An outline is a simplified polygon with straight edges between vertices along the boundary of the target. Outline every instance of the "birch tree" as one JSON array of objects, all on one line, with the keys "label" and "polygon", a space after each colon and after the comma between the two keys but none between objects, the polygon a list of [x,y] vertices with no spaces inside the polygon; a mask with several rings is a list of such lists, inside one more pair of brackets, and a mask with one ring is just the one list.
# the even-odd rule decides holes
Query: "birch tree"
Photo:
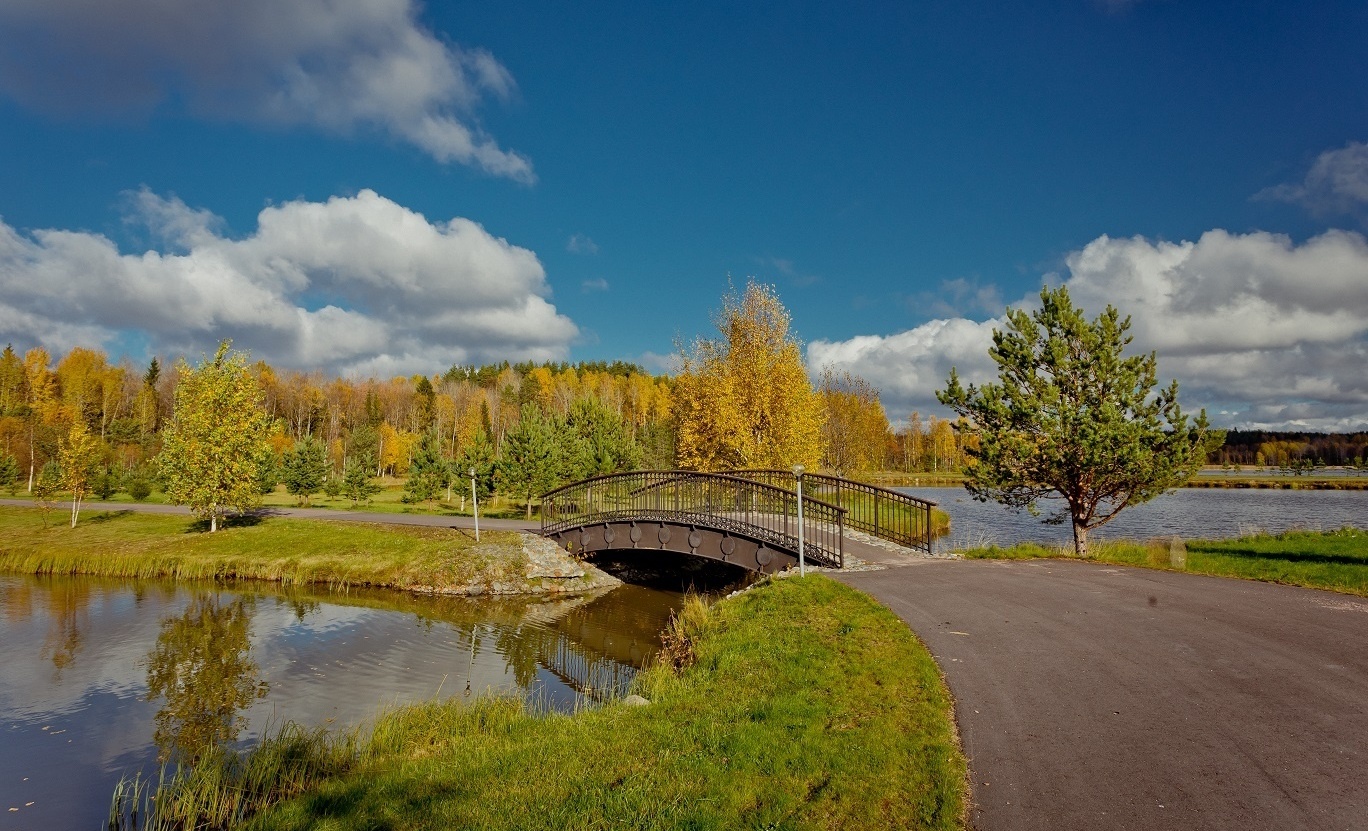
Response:
[{"label": "birch tree", "polygon": [[78,415],[74,420],[66,438],[60,445],[59,454],[63,486],[71,493],[70,528],[76,527],[82,503],[90,493],[100,454],[100,441],[88,431],[83,419]]},{"label": "birch tree", "polygon": [[206,359],[194,370],[182,361],[177,366],[179,377],[171,425],[164,431],[161,461],[168,497],[175,503],[189,506],[196,515],[209,521],[211,532],[218,530],[219,519],[231,508],[243,511],[259,503],[257,466],[266,445],[268,425],[261,388],[240,354],[229,355],[230,341],[223,341],[212,360]]},{"label": "birch tree", "polygon": [[790,330],[791,318],[772,287],[750,282],[743,295],[728,294],[717,320],[720,339],[700,339],[685,353],[674,391],[674,410],[678,425],[679,466],[704,470],[790,466],[801,463],[813,469],[820,463],[824,413],[821,399],[813,389],[802,360],[801,346]]}]

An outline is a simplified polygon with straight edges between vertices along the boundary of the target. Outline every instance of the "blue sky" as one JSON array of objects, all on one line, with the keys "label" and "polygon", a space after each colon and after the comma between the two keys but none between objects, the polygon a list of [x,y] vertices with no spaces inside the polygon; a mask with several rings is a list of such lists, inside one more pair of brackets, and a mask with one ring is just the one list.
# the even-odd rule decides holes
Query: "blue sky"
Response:
[{"label": "blue sky", "polygon": [[1044,282],[1064,282],[1090,311],[1110,301],[1136,317],[1137,347],[1160,350],[1161,371],[1221,425],[1363,429],[1368,414],[1368,8],[1361,3],[1140,2],[798,4],[738,10],[734,5],[428,4],[399,0],[184,1],[174,15],[153,0],[9,0],[0,21],[0,339],[62,351],[79,341],[134,359],[206,351],[222,336],[279,365],[366,375],[440,371],[454,362],[528,358],[630,359],[658,366],[678,339],[704,334],[729,277],[775,283],[809,349],[809,364],[855,370],[882,387],[891,416],[928,411],[951,363],[972,378],[988,378],[987,340],[1004,307],[1028,302]]}]

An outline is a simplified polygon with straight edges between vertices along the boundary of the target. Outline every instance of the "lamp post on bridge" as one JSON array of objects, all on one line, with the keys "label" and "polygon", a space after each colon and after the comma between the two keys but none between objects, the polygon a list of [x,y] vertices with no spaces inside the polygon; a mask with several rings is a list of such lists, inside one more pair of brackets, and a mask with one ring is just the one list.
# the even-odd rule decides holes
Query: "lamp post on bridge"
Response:
[{"label": "lamp post on bridge", "polygon": [[474,529],[476,542],[479,542],[478,504],[478,500],[476,484],[476,469],[472,465],[469,470],[471,485],[472,502],[474,517]]},{"label": "lamp post on bridge", "polygon": [[800,577],[805,577],[804,532],[802,481],[804,465],[794,465],[793,470],[796,480],[798,540],[798,555],[800,570]]}]

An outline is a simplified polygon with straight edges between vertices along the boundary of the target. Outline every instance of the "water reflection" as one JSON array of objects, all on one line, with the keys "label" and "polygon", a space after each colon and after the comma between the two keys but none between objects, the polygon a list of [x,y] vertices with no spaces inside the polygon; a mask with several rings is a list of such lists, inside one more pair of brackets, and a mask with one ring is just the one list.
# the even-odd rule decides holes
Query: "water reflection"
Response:
[{"label": "water reflection", "polygon": [[297,588],[283,590],[228,585],[212,589],[169,583],[0,575],[0,782],[0,802],[22,809],[0,820],[0,828],[98,827],[115,781],[134,770],[154,771],[160,759],[191,757],[215,741],[241,747],[255,740],[266,726],[292,720],[311,726],[364,723],[388,705],[456,696],[462,700],[487,693],[522,696],[540,706],[566,710],[620,691],[656,651],[658,636],[681,593],[628,585],[597,597],[551,599],[436,598],[362,590],[336,594]]},{"label": "water reflection", "polygon": [[226,599],[220,592],[195,594],[180,615],[164,618],[156,644],[147,657],[147,701],[164,700],[154,719],[154,742],[159,750],[159,762],[172,758],[192,762],[211,749],[236,741],[246,725],[242,713],[256,701],[267,696],[270,684],[258,677],[260,667],[251,659],[250,628],[256,597],[239,595]]}]

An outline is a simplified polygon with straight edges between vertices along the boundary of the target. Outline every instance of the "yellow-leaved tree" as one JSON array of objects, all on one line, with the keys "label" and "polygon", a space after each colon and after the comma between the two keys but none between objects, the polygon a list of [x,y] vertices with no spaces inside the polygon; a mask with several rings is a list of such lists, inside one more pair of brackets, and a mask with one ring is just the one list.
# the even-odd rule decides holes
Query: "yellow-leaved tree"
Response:
[{"label": "yellow-leaved tree", "polygon": [[189,506],[194,514],[210,521],[210,531],[217,531],[219,518],[231,507],[243,510],[259,502],[258,466],[266,448],[269,418],[265,410],[262,389],[240,354],[229,357],[230,341],[223,341],[212,360],[205,360],[194,370],[181,361],[172,422],[164,433],[161,465],[167,484],[166,492],[173,502]]},{"label": "yellow-leaved tree", "polygon": [[838,374],[829,366],[822,371],[819,387],[819,394],[824,403],[826,418],[824,428],[824,467],[843,475],[879,469],[884,466],[890,430],[888,421],[877,390],[861,377],[845,372]]},{"label": "yellow-leaved tree", "polygon": [[797,463],[816,468],[822,454],[823,403],[812,387],[802,360],[801,345],[789,331],[791,319],[772,286],[749,282],[743,294],[728,292],[716,321],[721,338],[696,340],[691,349],[682,349],[682,363],[673,393],[673,409],[678,427],[678,464],[685,469],[714,470],[733,468],[788,468]]}]

